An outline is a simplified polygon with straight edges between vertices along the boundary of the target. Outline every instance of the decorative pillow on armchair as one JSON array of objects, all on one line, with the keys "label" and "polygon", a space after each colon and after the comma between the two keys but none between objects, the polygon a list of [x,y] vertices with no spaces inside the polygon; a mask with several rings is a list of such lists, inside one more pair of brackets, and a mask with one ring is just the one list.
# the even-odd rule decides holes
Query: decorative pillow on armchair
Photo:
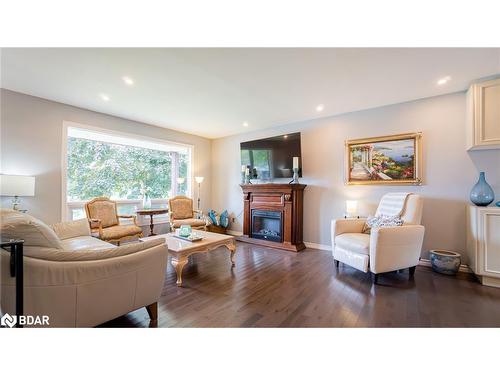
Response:
[{"label": "decorative pillow on armchair", "polygon": [[363,233],[370,234],[372,228],[383,227],[403,226],[403,221],[400,216],[388,216],[382,215],[380,216],[369,216],[366,221],[363,228]]}]

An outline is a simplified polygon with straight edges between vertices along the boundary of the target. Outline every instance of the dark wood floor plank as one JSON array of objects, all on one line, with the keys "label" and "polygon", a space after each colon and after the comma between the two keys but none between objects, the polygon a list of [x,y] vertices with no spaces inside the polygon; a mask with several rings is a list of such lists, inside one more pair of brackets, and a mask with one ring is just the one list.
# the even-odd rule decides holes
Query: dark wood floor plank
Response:
[{"label": "dark wood floor plank", "polygon": [[[297,253],[287,252],[250,244],[238,243],[235,267],[231,267],[227,250],[222,248],[206,254],[195,254],[183,270],[183,287],[177,288],[175,272],[169,263],[163,291],[158,304],[158,327],[500,327],[500,289],[482,286],[471,276],[463,274],[453,277],[436,274],[429,269],[418,267],[414,279],[408,280],[408,272],[383,274],[380,278],[380,285],[373,285],[369,275],[345,265],[335,268],[330,252],[310,249]],[[147,310],[143,308],[104,324],[103,327],[149,327]]]}]

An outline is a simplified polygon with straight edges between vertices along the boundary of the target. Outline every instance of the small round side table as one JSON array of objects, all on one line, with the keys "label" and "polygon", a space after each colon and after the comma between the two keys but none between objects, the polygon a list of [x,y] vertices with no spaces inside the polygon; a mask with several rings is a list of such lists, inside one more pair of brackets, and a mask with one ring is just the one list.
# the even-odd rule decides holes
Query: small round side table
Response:
[{"label": "small round side table", "polygon": [[168,213],[168,209],[166,208],[158,208],[156,209],[144,209],[138,210],[135,212],[139,215],[144,216],[150,216],[150,232],[149,236],[153,236],[157,234],[154,233],[154,224],[153,217],[156,215],[164,214]]}]

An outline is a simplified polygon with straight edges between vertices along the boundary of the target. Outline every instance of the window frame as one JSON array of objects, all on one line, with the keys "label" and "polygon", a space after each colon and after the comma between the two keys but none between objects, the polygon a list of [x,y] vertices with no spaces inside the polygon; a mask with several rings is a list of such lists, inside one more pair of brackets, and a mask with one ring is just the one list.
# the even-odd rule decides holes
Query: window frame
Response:
[{"label": "window frame", "polygon": [[[62,221],[71,220],[70,211],[75,208],[83,208],[87,201],[67,201],[67,166],[68,128],[78,128],[106,134],[113,136],[124,137],[151,142],[159,144],[174,145],[187,148],[190,155],[190,162],[188,165],[188,175],[190,183],[187,184],[187,196],[193,198],[193,194],[195,185],[194,180],[194,145],[150,137],[122,131],[112,130],[104,128],[65,120],[62,126],[61,175],[61,187],[62,191],[61,198],[61,215]],[[142,208],[142,199],[120,199],[116,201],[118,206],[123,205],[136,204]],[[168,215],[161,215],[156,218],[155,223],[159,224],[168,222]],[[168,198],[166,199],[152,199],[152,204],[163,204],[168,203]],[[142,225],[146,225],[146,218],[138,215],[138,222]]]}]

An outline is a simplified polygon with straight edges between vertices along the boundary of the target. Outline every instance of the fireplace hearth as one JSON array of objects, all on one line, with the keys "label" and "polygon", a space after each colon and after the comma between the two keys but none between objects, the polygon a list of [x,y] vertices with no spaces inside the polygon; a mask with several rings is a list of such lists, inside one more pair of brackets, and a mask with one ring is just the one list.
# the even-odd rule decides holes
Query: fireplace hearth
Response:
[{"label": "fireplace hearth", "polygon": [[252,237],[277,242],[282,242],[282,215],[281,211],[259,210],[252,210]]}]

